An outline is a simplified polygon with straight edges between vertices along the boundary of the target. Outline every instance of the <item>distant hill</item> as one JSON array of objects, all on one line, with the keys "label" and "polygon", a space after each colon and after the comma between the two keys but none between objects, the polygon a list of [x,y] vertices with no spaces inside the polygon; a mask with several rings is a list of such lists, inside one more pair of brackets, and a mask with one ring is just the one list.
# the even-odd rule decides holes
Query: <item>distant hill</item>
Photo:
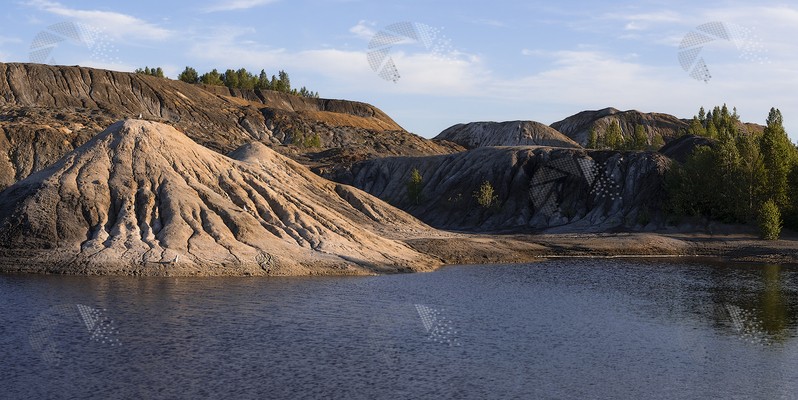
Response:
[{"label": "distant hill", "polygon": [[660,136],[666,143],[680,136],[689,126],[687,122],[671,115],[659,113],[643,113],[635,110],[621,111],[614,108],[606,108],[601,110],[581,112],[552,124],[551,127],[583,146],[587,145],[590,129],[594,129],[602,134],[613,121],[618,121],[624,137],[631,137],[637,125],[643,125],[650,144],[656,136]]},{"label": "distant hill", "polygon": [[[380,156],[441,154],[461,150],[459,146],[434,142],[409,133],[376,107],[363,103],[340,100],[312,99],[269,91],[244,91],[198,85],[140,74],[86,68],[32,64],[0,64],[0,189],[48,166],[118,120],[135,117],[171,124],[190,135],[192,140],[223,155],[250,141],[258,141],[307,164],[324,165],[342,161],[333,157],[332,161],[318,154],[326,150],[345,148],[352,162]],[[306,139],[313,135],[319,135],[313,147],[306,146]]]},{"label": "distant hill", "polygon": [[470,149],[478,147],[499,146],[514,146],[525,145],[576,148],[580,147],[577,143],[549,126],[533,121],[510,121],[506,122],[475,122],[455,125],[445,130],[435,137],[436,140],[444,140],[456,143]]}]

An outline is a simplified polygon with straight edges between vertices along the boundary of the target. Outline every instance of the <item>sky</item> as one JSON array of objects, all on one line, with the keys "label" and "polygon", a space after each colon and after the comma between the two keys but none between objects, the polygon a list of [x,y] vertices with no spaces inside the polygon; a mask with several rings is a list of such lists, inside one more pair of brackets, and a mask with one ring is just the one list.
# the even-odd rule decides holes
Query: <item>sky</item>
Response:
[{"label": "sky", "polygon": [[533,120],[549,124],[581,111],[610,107],[671,114],[690,119],[699,108],[725,104],[736,107],[743,121],[764,123],[771,106],[781,109],[790,138],[798,140],[798,27],[798,6],[785,2],[695,1],[475,1],[247,0],[137,1],[133,2],[9,0],[0,19],[0,62],[39,62],[132,71],[142,66],[161,67],[172,79],[188,65],[201,72],[243,68],[256,73],[263,69],[271,75],[282,69],[289,73],[293,87],[306,86],[323,97],[363,101],[381,108],[407,130],[429,138],[453,124],[477,121]]}]

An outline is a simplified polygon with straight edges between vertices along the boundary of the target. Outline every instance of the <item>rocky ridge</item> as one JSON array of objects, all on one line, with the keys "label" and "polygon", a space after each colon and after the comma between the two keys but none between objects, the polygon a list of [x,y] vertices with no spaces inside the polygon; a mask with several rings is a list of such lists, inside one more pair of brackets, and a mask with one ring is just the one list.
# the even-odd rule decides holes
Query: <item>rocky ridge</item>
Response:
[{"label": "rocky ridge", "polygon": [[[406,132],[382,111],[368,104],[340,100],[310,99],[269,91],[244,91],[190,84],[146,75],[85,68],[31,64],[0,64],[0,189],[48,166],[116,121],[133,117],[167,123],[185,132],[196,142],[223,155],[246,143],[258,141],[296,159],[315,166],[335,164],[346,158],[356,161],[388,155],[415,155],[440,154],[462,149],[452,144],[440,144]],[[299,139],[315,134],[319,135],[320,147],[307,148]],[[333,150],[330,161],[326,158],[327,150]],[[335,149],[344,149],[344,158]]]}]

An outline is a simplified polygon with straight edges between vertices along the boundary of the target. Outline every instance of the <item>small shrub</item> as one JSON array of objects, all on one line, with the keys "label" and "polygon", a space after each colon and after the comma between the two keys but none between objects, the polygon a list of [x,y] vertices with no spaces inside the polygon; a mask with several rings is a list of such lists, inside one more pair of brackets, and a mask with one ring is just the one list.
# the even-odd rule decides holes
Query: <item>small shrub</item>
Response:
[{"label": "small shrub", "polygon": [[409,200],[415,204],[419,204],[421,200],[421,194],[423,182],[423,178],[420,172],[417,168],[412,168],[409,179],[406,183],[407,187],[407,193]]},{"label": "small shrub", "polygon": [[765,240],[778,240],[781,232],[782,226],[781,214],[779,208],[773,200],[768,200],[761,206],[759,214],[759,226],[761,238]]},{"label": "small shrub", "polygon": [[305,138],[304,143],[304,147],[309,148],[318,148],[322,147],[321,139],[319,134],[318,133],[314,133],[313,135]]},{"label": "small shrub", "polygon": [[480,187],[478,191],[474,192],[474,197],[480,206],[486,209],[491,207],[497,202],[498,198],[491,183],[489,181],[485,180]]}]

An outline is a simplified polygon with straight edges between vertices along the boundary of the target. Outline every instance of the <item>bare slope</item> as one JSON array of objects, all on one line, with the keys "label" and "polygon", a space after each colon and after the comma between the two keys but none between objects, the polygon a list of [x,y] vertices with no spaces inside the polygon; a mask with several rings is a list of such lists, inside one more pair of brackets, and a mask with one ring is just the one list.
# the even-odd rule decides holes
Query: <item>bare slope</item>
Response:
[{"label": "bare slope", "polygon": [[[0,190],[25,177],[48,166],[116,121],[141,115],[145,119],[169,123],[189,135],[193,141],[218,152],[225,154],[246,143],[257,141],[268,145],[285,154],[314,166],[332,165],[346,159],[360,161],[378,156],[439,154],[450,152],[452,148],[408,133],[382,111],[368,104],[342,100],[310,99],[269,91],[248,91],[230,90],[224,87],[208,87],[144,75],[87,68],[33,64],[0,64]],[[321,147],[307,148],[302,145],[303,139],[318,135]]]},{"label": "bare slope", "polygon": [[[601,232],[616,229],[653,229],[656,225],[664,194],[664,174],[671,161],[656,152],[626,152],[520,146],[516,147],[484,147],[449,155],[418,157],[390,157],[356,164],[348,173],[335,176],[337,181],[353,185],[409,212],[430,225],[439,228],[474,232],[529,231],[550,231]],[[409,198],[407,183],[413,169],[418,169],[423,179],[420,198]],[[494,190],[494,201],[487,207],[479,204],[475,197],[484,182],[489,182]]]},{"label": "bare slope", "polygon": [[7,270],[45,271],[69,273],[128,273],[158,275],[207,275],[349,273],[433,268],[438,264],[399,241],[387,238],[428,231],[427,227],[411,217],[358,190],[324,180],[302,166],[255,142],[239,149],[229,158],[199,145],[169,125],[129,119],[115,124],[47,169],[33,175],[0,193],[0,268]]},{"label": "bare slope", "polygon": [[558,147],[579,148],[579,144],[549,126],[533,121],[510,121],[506,122],[477,122],[455,125],[441,132],[435,139],[451,141],[470,149],[478,147],[501,146],[515,146],[524,145]]}]

